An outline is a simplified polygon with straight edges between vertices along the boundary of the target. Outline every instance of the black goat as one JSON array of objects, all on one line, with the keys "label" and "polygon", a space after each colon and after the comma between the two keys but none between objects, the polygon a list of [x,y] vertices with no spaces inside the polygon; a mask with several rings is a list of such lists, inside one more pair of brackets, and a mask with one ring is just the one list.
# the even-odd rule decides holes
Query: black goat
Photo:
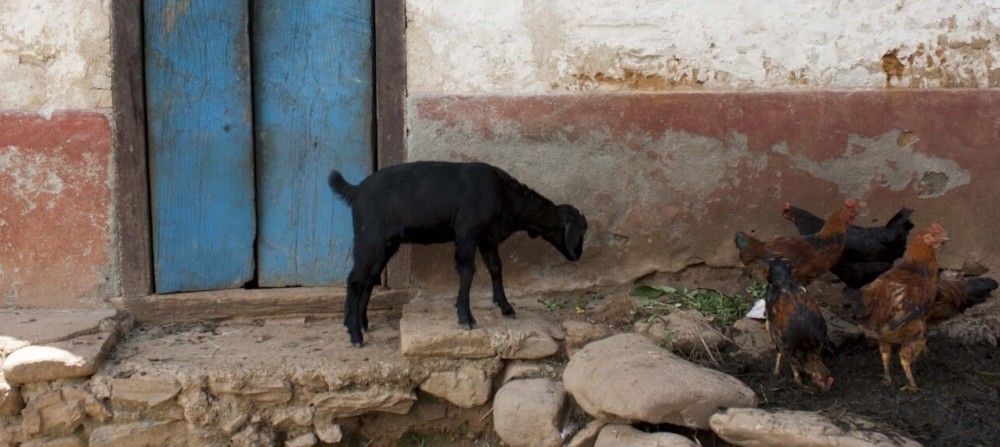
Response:
[{"label": "black goat", "polygon": [[338,171],[333,170],[328,178],[330,186],[351,208],[354,228],[353,267],[348,277],[345,322],[353,345],[360,347],[363,342],[362,329],[368,330],[367,307],[374,286],[379,283],[382,271],[401,243],[429,244],[456,241],[455,257],[460,283],[456,306],[459,324],[470,330],[476,323],[470,311],[469,292],[475,270],[475,255],[477,246],[491,275],[494,302],[505,316],[513,317],[515,312],[504,294],[498,245],[513,233],[524,229],[533,238],[539,236],[550,243],[570,261],[577,261],[582,254],[584,236],[587,226],[585,217],[571,205],[557,205],[518,181],[501,169],[484,163],[462,163],[422,161],[398,165],[377,171],[358,185],[349,184]]}]

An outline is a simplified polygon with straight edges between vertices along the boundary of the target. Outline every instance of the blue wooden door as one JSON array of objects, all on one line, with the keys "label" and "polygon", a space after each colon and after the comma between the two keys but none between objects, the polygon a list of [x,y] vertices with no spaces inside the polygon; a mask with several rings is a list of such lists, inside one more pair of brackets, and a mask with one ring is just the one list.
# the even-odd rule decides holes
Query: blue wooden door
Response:
[{"label": "blue wooden door", "polygon": [[352,233],[349,208],[333,198],[325,179],[334,166],[355,182],[364,178],[372,169],[372,21],[370,0],[218,0],[199,2],[176,0],[145,0],[147,94],[152,193],[155,280],[157,293],[241,287],[252,280],[263,287],[342,284],[349,268]]},{"label": "blue wooden door", "polygon": [[144,4],[148,125],[155,284],[159,293],[239,287],[253,279],[255,230],[254,163],[248,29],[248,8],[246,0],[180,1],[172,0],[146,0]]},{"label": "blue wooden door", "polygon": [[254,4],[253,51],[254,92],[258,185],[258,281],[261,286],[322,285],[344,282],[350,265],[350,249],[353,234],[349,209],[334,197],[326,181],[330,168],[335,167],[351,180],[360,181],[371,171],[372,85],[372,10],[369,0],[290,1],[285,0],[255,0]]}]

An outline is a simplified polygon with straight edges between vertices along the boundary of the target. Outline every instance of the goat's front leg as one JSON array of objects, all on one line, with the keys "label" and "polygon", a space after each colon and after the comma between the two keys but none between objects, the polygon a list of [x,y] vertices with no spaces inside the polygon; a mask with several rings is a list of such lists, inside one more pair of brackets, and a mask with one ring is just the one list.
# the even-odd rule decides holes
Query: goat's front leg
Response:
[{"label": "goat's front leg", "polygon": [[479,247],[480,253],[487,267],[490,274],[492,283],[493,301],[500,308],[503,315],[513,318],[515,315],[515,311],[507,299],[504,290],[502,282],[502,265],[497,244],[488,242],[480,242]]},{"label": "goat's front leg", "polygon": [[471,285],[475,271],[475,254],[476,246],[475,241],[471,238],[457,238],[456,243],[455,260],[460,279],[459,290],[456,305],[459,325],[472,330],[475,326],[476,322],[472,315],[470,307],[470,293]]}]

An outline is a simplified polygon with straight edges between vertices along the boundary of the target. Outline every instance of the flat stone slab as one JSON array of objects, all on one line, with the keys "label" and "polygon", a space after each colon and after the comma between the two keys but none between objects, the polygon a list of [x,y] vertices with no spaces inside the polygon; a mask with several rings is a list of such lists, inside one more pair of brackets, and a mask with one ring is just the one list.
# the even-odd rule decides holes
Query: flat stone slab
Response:
[{"label": "flat stone slab", "polygon": [[29,383],[42,382],[89,376],[95,373],[101,362],[114,345],[117,338],[115,334],[106,331],[91,335],[82,335],[69,340],[39,345],[26,346],[13,352],[3,360],[2,368],[5,379],[11,383]]},{"label": "flat stone slab", "polygon": [[481,358],[498,356],[505,359],[538,359],[551,356],[558,352],[559,345],[553,338],[551,325],[538,315],[526,310],[518,310],[516,318],[505,318],[490,300],[486,304],[473,304],[472,312],[477,321],[476,329],[468,330],[459,326],[453,300],[414,299],[403,307],[403,314],[400,324],[400,344],[403,355],[418,357]]},{"label": "flat stone slab", "polygon": [[26,346],[46,344],[70,339],[82,335],[88,335],[103,331],[108,332],[121,332],[129,328],[131,318],[126,314],[115,309],[98,309],[96,310],[73,310],[67,311],[45,310],[5,310],[0,312],[0,359],[7,357],[11,353]]}]

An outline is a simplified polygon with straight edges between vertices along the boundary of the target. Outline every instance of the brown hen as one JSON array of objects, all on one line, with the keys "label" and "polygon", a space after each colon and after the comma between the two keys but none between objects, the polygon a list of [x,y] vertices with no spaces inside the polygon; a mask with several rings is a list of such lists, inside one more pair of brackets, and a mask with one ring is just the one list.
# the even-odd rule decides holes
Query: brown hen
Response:
[{"label": "brown hen", "polygon": [[792,280],[803,286],[810,284],[813,280],[827,271],[838,262],[843,253],[846,240],[845,234],[847,226],[856,216],[856,202],[848,198],[841,207],[831,213],[818,233],[804,236],[783,236],[764,242],[741,231],[736,232],[735,243],[740,252],[739,257],[741,262],[753,271],[759,279],[766,279],[767,266],[770,261],[779,257],[787,259],[792,267]]},{"label": "brown hen", "polygon": [[902,390],[914,392],[919,390],[913,377],[911,365],[920,355],[926,344],[926,325],[928,316],[938,290],[938,277],[939,271],[935,252],[948,239],[946,231],[936,222],[916,232],[910,239],[902,259],[898,265],[879,276],[876,280],[859,289],[849,289],[844,292],[844,303],[867,336],[878,341],[884,372],[883,384],[892,385],[889,364],[893,345],[899,345],[899,358],[909,383]]}]

